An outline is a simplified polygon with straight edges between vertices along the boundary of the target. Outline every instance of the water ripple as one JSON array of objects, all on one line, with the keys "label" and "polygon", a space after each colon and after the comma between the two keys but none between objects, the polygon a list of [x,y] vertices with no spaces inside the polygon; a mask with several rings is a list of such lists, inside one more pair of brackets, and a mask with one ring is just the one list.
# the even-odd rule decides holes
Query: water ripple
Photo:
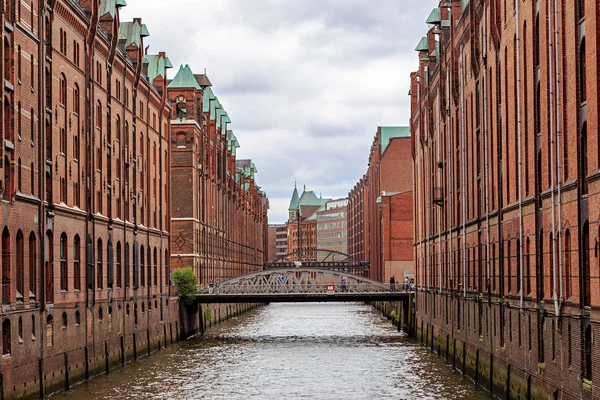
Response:
[{"label": "water ripple", "polygon": [[222,399],[358,399],[489,399],[488,395],[475,389],[472,383],[464,378],[426,350],[406,338],[370,307],[362,304],[273,304],[217,326],[202,338],[197,338],[178,344],[108,375],[100,377],[56,396],[56,399]]}]

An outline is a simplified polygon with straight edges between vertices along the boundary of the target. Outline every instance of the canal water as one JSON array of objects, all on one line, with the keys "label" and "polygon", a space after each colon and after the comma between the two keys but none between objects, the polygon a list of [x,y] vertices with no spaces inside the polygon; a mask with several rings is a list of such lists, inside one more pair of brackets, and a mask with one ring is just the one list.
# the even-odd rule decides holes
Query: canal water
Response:
[{"label": "canal water", "polygon": [[358,303],[295,303],[291,304],[271,304],[224,323],[212,329],[203,337],[183,342],[73,388],[69,391],[55,395],[51,399],[228,399],[425,399],[490,399],[486,393],[475,388],[473,382],[465,378],[427,350],[407,338],[371,307]]}]

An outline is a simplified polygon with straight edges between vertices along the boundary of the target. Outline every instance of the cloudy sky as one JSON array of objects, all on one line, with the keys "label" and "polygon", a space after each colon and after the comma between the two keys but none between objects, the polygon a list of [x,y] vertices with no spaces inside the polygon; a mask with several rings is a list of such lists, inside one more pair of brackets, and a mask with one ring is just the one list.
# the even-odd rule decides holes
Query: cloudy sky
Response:
[{"label": "cloudy sky", "polygon": [[171,72],[172,79],[180,64],[188,64],[196,74],[206,70],[216,94],[233,121],[230,125],[241,143],[237,158],[252,158],[259,171],[257,182],[267,193],[270,201],[269,222],[285,222],[295,179],[300,191],[304,185],[325,197],[344,197],[366,170],[369,150],[377,126],[409,124],[409,73],[417,68],[417,55],[414,51],[419,39],[427,32],[426,18],[438,0],[168,0],[127,0],[128,6],[121,10],[122,22],[140,16],[152,35],[144,40],[151,54],[165,50],[175,67]]}]

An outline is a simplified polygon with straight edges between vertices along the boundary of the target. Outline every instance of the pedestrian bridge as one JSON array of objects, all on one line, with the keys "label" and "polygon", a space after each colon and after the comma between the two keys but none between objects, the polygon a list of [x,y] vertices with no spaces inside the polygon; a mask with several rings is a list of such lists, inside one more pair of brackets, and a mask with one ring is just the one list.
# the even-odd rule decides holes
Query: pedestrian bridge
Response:
[{"label": "pedestrian bridge", "polygon": [[343,271],[327,269],[291,267],[285,268],[274,268],[244,275],[222,282],[218,286],[211,289],[207,288],[200,290],[196,297],[198,303],[247,303],[262,302],[266,303],[277,302],[329,302],[382,301],[396,301],[408,298],[408,290],[402,286],[392,291],[389,284],[380,283],[362,276],[350,274]]}]

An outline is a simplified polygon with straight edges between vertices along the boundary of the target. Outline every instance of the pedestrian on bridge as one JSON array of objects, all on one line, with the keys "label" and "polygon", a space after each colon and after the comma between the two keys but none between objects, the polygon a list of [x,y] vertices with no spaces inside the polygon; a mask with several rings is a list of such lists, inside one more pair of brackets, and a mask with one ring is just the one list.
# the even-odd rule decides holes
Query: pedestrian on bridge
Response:
[{"label": "pedestrian on bridge", "polygon": [[346,285],[346,281],[343,275],[342,277],[341,275],[340,280],[341,292],[346,292],[347,290]]},{"label": "pedestrian on bridge", "polygon": [[393,292],[395,291],[395,276],[392,276],[390,279],[390,291]]}]

